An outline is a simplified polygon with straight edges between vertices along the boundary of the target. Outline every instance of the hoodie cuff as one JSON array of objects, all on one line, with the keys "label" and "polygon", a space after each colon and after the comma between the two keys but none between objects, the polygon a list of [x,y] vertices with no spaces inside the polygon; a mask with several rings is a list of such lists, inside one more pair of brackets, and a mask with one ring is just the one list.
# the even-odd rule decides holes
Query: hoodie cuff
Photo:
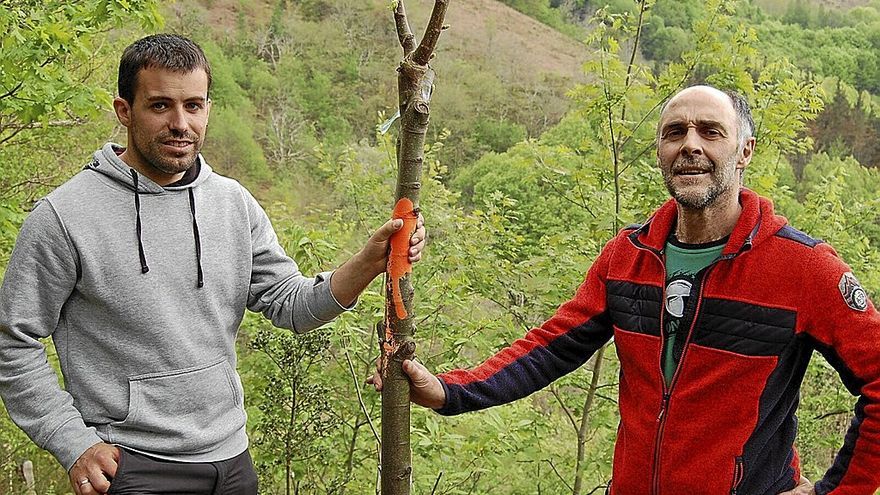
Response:
[{"label": "hoodie cuff", "polygon": [[81,418],[75,418],[65,423],[58,428],[46,442],[43,448],[51,453],[55,456],[66,471],[69,471],[72,466],[87,449],[94,445],[103,441],[97,434],[93,427],[87,427],[84,423]]},{"label": "hoodie cuff", "polygon": [[342,305],[332,293],[330,281],[335,271],[331,272],[322,272],[315,276],[317,296],[313,302],[314,304],[309,309],[312,315],[317,319],[325,323],[330,321],[343,312],[351,310],[357,306],[358,298],[348,307]]}]

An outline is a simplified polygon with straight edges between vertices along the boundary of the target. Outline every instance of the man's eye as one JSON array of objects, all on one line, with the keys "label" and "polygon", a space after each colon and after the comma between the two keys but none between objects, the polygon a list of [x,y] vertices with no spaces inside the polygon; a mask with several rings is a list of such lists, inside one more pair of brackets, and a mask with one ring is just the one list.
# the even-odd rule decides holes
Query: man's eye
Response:
[{"label": "man's eye", "polygon": [[199,103],[189,103],[188,105],[187,103],[187,108],[194,111],[197,110],[199,110],[204,107]]},{"label": "man's eye", "polygon": [[665,138],[673,138],[681,136],[683,134],[681,129],[670,129],[672,130],[667,130],[665,134],[662,136]]},{"label": "man's eye", "polygon": [[154,109],[158,110],[162,110],[166,108],[167,106],[165,103],[161,102],[157,102],[150,106]]},{"label": "man's eye", "polygon": [[708,136],[715,137],[721,136],[721,132],[716,129],[710,129],[712,128],[704,130],[704,134]]}]

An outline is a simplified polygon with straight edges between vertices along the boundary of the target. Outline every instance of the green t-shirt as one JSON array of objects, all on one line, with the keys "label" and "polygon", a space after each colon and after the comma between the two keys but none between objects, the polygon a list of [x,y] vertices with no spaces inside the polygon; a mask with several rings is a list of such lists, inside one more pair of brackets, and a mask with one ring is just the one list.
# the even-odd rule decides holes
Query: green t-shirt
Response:
[{"label": "green t-shirt", "polygon": [[676,338],[686,339],[686,327],[679,336],[678,331],[683,316],[689,311],[693,311],[688,304],[696,304],[691,299],[691,292],[696,284],[695,280],[698,273],[717,259],[722,252],[727,238],[705,244],[683,244],[672,238],[667,242],[665,252],[666,280],[664,322],[666,337],[663,350],[663,372],[666,382],[670,383],[681,355],[681,349],[675,349]]}]

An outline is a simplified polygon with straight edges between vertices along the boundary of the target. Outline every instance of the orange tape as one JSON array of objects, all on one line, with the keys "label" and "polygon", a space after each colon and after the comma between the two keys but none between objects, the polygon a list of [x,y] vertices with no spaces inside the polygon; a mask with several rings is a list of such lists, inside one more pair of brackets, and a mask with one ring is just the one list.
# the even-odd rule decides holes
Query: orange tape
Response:
[{"label": "orange tape", "polygon": [[403,219],[404,225],[390,237],[390,251],[387,269],[392,287],[392,301],[398,319],[405,319],[408,315],[404,305],[400,287],[400,279],[412,271],[412,264],[409,259],[410,240],[417,227],[417,215],[414,210],[414,206],[411,200],[404,197],[399,200],[395,206],[392,215],[392,219]]}]

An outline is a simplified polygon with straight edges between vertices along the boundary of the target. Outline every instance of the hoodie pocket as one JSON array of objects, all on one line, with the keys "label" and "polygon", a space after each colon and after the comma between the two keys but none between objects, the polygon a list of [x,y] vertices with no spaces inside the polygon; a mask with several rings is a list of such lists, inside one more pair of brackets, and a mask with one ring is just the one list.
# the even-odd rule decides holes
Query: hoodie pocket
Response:
[{"label": "hoodie pocket", "polygon": [[242,428],[246,421],[241,390],[234,372],[225,358],[206,365],[165,372],[138,375],[129,378],[129,409],[126,418],[120,422],[110,423],[110,442],[159,453],[196,454],[207,452]]}]

